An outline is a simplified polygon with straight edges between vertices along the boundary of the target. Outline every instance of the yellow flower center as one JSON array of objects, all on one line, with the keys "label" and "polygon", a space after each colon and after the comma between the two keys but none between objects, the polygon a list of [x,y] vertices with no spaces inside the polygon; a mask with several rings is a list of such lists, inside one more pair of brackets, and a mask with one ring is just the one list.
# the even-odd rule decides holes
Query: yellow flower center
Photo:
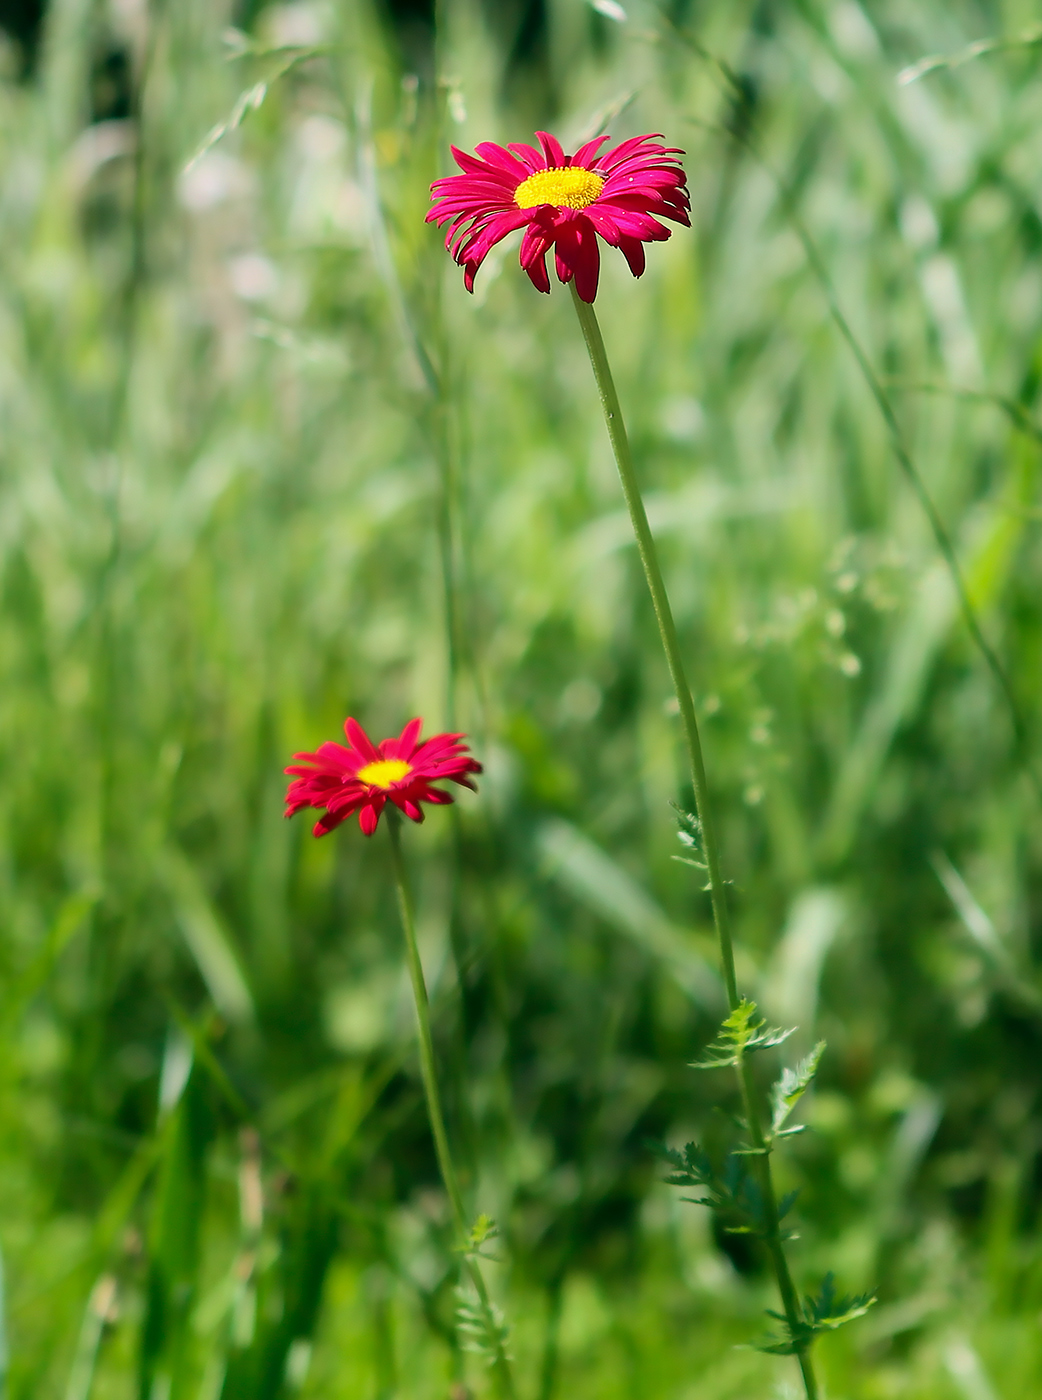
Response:
[{"label": "yellow flower center", "polygon": [[376,760],[357,770],[356,777],[363,783],[385,788],[407,776],[412,770],[411,765],[402,759]]},{"label": "yellow flower center", "polygon": [[581,167],[549,168],[534,174],[520,184],[515,190],[514,199],[519,208],[525,209],[545,204],[574,209],[583,209],[595,201],[602,191],[605,181],[601,175]]}]

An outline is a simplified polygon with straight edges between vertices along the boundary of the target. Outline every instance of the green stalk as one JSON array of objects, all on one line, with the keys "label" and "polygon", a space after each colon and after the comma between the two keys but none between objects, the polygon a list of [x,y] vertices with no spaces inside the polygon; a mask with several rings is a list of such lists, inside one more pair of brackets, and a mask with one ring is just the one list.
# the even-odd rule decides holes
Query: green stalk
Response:
[{"label": "green stalk", "polygon": [[421,1073],[428,1115],[441,1176],[449,1199],[459,1246],[463,1251],[464,1265],[477,1295],[488,1338],[495,1338],[495,1353],[492,1366],[502,1400],[514,1400],[515,1393],[510,1363],[499,1336],[488,1291],[477,1261],[467,1248],[469,1234],[463,1200],[446,1130],[437,1078],[430,1020],[429,1001],[416,938],[413,904],[401,847],[400,817],[388,807],[387,812],[393,866],[416,1016]]},{"label": "green stalk", "polygon": [[[692,694],[686,676],[680,646],[656,548],[639,487],[622,412],[594,308],[579,297],[573,280],[569,287],[589,355],[622,487],[677,700],[688,753],[691,779],[708,875],[713,915],[729,1006],[733,1012],[740,1002],[724,880],[722,876],[718,842],[710,804],[700,737]],[[799,1301],[784,1252],[770,1161],[770,1149],[764,1131],[751,1068],[743,1056],[738,1062],[737,1071],[766,1218],[766,1241],[785,1315],[793,1336],[798,1335],[800,1320]],[[818,1389],[808,1350],[804,1347],[797,1355],[808,1400],[818,1400]]]}]

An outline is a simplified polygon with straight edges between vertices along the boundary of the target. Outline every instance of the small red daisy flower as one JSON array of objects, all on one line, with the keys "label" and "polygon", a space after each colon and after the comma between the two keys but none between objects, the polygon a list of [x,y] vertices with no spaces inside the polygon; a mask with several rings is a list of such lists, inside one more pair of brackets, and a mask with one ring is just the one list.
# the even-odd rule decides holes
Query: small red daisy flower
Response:
[{"label": "small red daisy flower", "polygon": [[445,245],[465,271],[465,286],[472,292],[476,271],[493,246],[514,229],[525,227],[519,261],[538,291],[551,291],[544,257],[554,247],[558,279],[565,285],[574,277],[580,299],[591,304],[596,296],[599,270],[598,236],[621,250],[636,278],[645,268],[644,242],[667,240],[672,232],[659,221],[663,218],[688,226],[690,203],[683,168],[675,158],[684,152],[662,146],[650,135],[633,138],[597,155],[607,136],[593,138],[568,157],[555,137],[538,131],[540,149],[512,142],[509,149],[490,142],[479,143],[474,157],[452,146],[453,155],[464,173],[436,180],[430,188],[436,204],[425,217],[439,225],[449,222]]},{"label": "small red daisy flower", "polygon": [[312,829],[315,837],[324,836],[357,810],[362,833],[372,836],[388,799],[416,823],[425,820],[420,802],[441,805],[453,803],[452,795],[430,784],[436,780],[450,780],[476,791],[467,774],[480,773],[483,766],[467,753],[462,734],[439,734],[419,744],[422,719],[412,719],[397,738],[388,738],[374,746],[360,725],[351,717],[345,723],[348,747],[335,742],[324,742],[316,752],[295,753],[294,764],[283,770],[294,777],[287,790],[285,816],[290,817],[306,806],[327,809]]}]

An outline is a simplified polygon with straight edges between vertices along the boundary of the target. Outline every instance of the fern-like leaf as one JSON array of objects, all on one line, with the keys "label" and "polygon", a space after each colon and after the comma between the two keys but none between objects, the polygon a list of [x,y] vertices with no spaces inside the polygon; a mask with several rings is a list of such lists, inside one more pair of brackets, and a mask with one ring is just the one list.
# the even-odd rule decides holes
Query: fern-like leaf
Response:
[{"label": "fern-like leaf", "polygon": [[762,1237],[768,1233],[760,1186],[747,1171],[739,1153],[730,1153],[722,1173],[718,1172],[703,1149],[693,1142],[687,1144],[682,1152],[652,1143],[650,1148],[673,1168],[672,1174],[665,1179],[668,1185],[697,1190],[699,1194],[681,1198],[686,1202],[705,1206],[721,1214],[728,1222],[723,1227],[726,1233],[756,1235]]},{"label": "fern-like leaf", "polygon": [[825,1041],[819,1041],[812,1051],[793,1068],[785,1068],[773,1087],[771,1093],[772,1113],[771,1136],[791,1134],[792,1129],[785,1129],[785,1125],[794,1108],[811,1084],[826,1046]]},{"label": "fern-like leaf", "polygon": [[836,1296],[834,1275],[830,1272],[824,1277],[820,1292],[816,1297],[806,1296],[804,1307],[805,1315],[816,1331],[834,1330],[865,1314],[877,1299],[873,1293]]},{"label": "fern-like leaf", "polygon": [[457,1301],[456,1322],[461,1347],[465,1350],[478,1355],[489,1365],[494,1365],[501,1356],[509,1358],[508,1348],[509,1328],[500,1309],[493,1303],[489,1303],[487,1309],[483,1307],[475,1291],[460,1285],[455,1291]]},{"label": "fern-like leaf", "polygon": [[806,1295],[801,1307],[801,1315],[794,1327],[783,1314],[771,1311],[767,1314],[780,1324],[779,1334],[769,1334],[755,1345],[757,1350],[775,1355],[794,1355],[806,1351],[817,1336],[826,1331],[833,1331],[865,1314],[876,1301],[875,1294],[848,1295],[840,1296],[836,1293],[834,1275],[830,1272],[825,1277],[817,1296]]},{"label": "fern-like leaf", "polygon": [[495,1255],[485,1251],[485,1246],[499,1237],[500,1233],[498,1226],[493,1218],[483,1212],[476,1219],[469,1232],[465,1243],[457,1247],[457,1251],[470,1257],[480,1258],[495,1262],[500,1262]]},{"label": "fern-like leaf", "polygon": [[725,1018],[715,1039],[706,1049],[705,1058],[692,1064],[692,1068],[713,1069],[740,1065],[745,1054],[779,1045],[793,1033],[793,1028],[783,1030],[767,1026],[754,1002],[744,998],[737,1007]]},{"label": "fern-like leaf", "polygon": [[702,824],[697,815],[671,803],[678,815],[678,839],[685,848],[686,854],[672,856],[674,860],[703,871],[707,870],[703,844]]}]

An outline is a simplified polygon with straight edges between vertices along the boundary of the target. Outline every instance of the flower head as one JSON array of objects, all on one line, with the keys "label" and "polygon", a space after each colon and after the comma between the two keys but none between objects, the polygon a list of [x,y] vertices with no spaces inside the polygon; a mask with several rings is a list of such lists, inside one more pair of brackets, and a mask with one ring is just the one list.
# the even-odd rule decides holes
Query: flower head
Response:
[{"label": "flower head", "polygon": [[348,746],[331,741],[322,744],[316,752],[297,753],[285,773],[295,776],[287,791],[285,814],[288,818],[306,806],[327,810],[312,829],[315,837],[325,835],[356,811],[363,834],[372,835],[388,799],[416,823],[425,819],[420,802],[441,805],[452,803],[452,795],[430,784],[436,780],[450,780],[475,790],[467,775],[482,772],[482,765],[467,753],[462,734],[441,734],[419,743],[422,719],[412,719],[397,738],[387,738],[375,746],[358,723],[351,717],[344,723]]},{"label": "flower head", "polygon": [[623,253],[635,278],[645,271],[644,242],[668,240],[671,232],[660,219],[688,225],[690,205],[683,168],[675,158],[684,152],[663,146],[651,135],[633,138],[597,155],[607,136],[598,136],[567,157],[555,137],[538,131],[539,148],[513,142],[508,148],[489,142],[479,143],[473,156],[452,147],[454,157],[464,173],[439,179],[431,187],[434,204],[426,220],[449,225],[445,244],[463,270],[466,288],[472,292],[475,274],[492,247],[514,229],[525,227],[519,261],[538,291],[551,291],[545,260],[550,247],[554,247],[558,279],[566,285],[574,276],[577,293],[590,304],[596,296],[599,270],[598,236]]}]

